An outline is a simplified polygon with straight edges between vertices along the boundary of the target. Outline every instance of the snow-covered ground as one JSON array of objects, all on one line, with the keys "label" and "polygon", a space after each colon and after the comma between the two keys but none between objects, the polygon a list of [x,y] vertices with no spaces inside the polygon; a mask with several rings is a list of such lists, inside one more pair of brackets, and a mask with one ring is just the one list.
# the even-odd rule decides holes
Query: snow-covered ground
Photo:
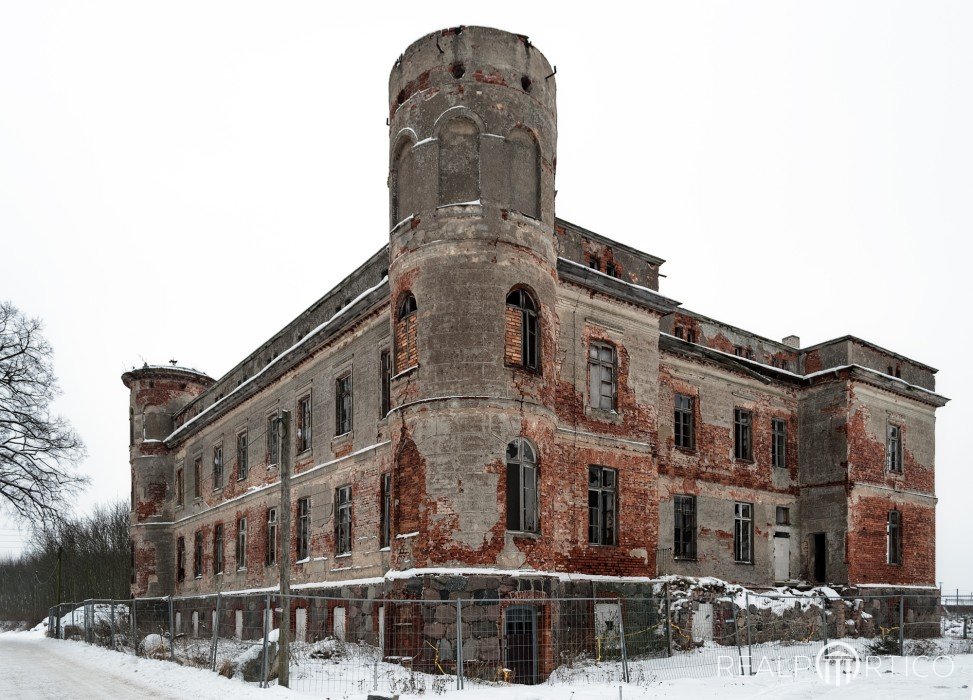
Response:
[{"label": "snow-covered ground", "polygon": [[[751,700],[756,697],[800,700],[817,698],[866,700],[892,698],[973,698],[973,655],[959,655],[941,660],[887,657],[860,672],[851,682],[838,687],[824,683],[813,670],[775,669],[750,677],[733,676],[653,680],[648,677],[638,684],[592,683],[572,683],[569,678],[538,686],[468,686],[466,690],[456,691],[450,683],[427,689],[424,696],[403,694],[402,700],[440,696],[448,700],[595,700],[667,698],[710,698],[722,700]],[[44,637],[42,631],[0,633],[0,696],[24,698],[194,698],[302,698],[310,695],[277,687],[262,690],[253,685],[225,678],[208,671],[123,654],[77,642],[61,641]],[[337,699],[365,700],[367,693],[316,692],[313,696]]]}]

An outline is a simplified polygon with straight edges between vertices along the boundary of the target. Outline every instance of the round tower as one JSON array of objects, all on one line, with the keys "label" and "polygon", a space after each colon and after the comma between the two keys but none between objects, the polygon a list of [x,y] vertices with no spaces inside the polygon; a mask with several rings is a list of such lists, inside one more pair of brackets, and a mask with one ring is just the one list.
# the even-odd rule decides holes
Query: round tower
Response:
[{"label": "round tower", "polygon": [[172,456],[163,441],[174,429],[174,416],[193,399],[212,385],[215,380],[195,370],[172,366],[146,366],[122,374],[122,381],[130,391],[129,419],[130,423],[131,504],[132,574],[132,595],[163,595],[172,593],[175,568],[175,555],[171,528],[152,523],[172,523],[177,487]]},{"label": "round tower", "polygon": [[390,281],[393,336],[395,421],[392,426],[397,508],[392,564],[396,568],[473,563],[511,568],[541,564],[535,555],[543,541],[544,461],[553,452],[556,337],[555,285],[557,256],[554,235],[554,183],[557,139],[554,72],[547,60],[524,36],[484,27],[459,27],[429,34],[410,45],[392,69],[390,79]]}]

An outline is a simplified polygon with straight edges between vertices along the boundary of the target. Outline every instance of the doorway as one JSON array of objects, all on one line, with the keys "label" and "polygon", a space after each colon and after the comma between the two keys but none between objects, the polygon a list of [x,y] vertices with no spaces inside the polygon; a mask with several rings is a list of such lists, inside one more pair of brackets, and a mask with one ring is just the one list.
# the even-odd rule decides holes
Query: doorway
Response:
[{"label": "doorway", "polygon": [[826,539],[825,533],[812,533],[813,570],[814,580],[819,583],[825,583],[827,574],[826,563],[827,556]]},{"label": "doorway", "polygon": [[536,627],[537,611],[535,606],[514,606],[507,608],[505,615],[505,635],[506,667],[512,671],[512,681],[516,683],[533,684],[537,683],[537,642]]},{"label": "doorway", "polygon": [[790,580],[790,535],[786,532],[774,532],[774,581],[781,582]]}]

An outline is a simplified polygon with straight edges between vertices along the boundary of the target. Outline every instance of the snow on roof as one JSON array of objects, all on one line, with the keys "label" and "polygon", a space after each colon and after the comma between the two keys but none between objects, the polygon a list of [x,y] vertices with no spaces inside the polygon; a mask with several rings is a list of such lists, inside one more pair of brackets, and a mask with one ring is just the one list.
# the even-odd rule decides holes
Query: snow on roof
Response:
[{"label": "snow on roof", "polygon": [[605,273],[581,263],[562,257],[558,257],[558,260],[587,271],[628,287],[634,289],[648,293],[668,302],[678,304],[678,303],[656,291],[647,287],[629,282],[623,279]]},{"label": "snow on roof", "polygon": [[194,368],[170,364],[151,364],[145,363],[140,367],[133,366],[129,371],[152,370],[180,371],[199,375],[208,379],[213,379],[204,372],[203,372]]}]

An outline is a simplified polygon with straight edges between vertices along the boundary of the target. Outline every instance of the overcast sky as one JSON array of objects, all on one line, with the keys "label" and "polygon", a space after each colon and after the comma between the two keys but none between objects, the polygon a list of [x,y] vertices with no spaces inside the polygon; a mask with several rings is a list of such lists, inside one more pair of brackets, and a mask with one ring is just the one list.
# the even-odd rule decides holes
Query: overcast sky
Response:
[{"label": "overcast sky", "polygon": [[[967,439],[973,419],[968,308],[971,292],[967,237],[972,233],[973,2],[642,3],[637,11],[603,1],[576,12],[566,3],[370,3],[278,2],[57,3],[1,1],[0,9],[0,297],[45,320],[64,394],[58,405],[88,443],[91,487],[77,507],[128,494],[127,393],[119,378],[127,367],[173,359],[219,377],[387,242],[387,77],[394,61],[410,42],[429,31],[459,24],[484,24],[526,34],[558,69],[557,215],[666,259],[661,291],[695,310],[774,338],[797,333],[805,346],[850,332],[939,368],[937,389],[954,400],[939,412],[937,432],[938,578],[948,588],[973,589],[973,547],[969,536],[973,481]],[[19,525],[0,521],[0,554],[16,551]]]}]

